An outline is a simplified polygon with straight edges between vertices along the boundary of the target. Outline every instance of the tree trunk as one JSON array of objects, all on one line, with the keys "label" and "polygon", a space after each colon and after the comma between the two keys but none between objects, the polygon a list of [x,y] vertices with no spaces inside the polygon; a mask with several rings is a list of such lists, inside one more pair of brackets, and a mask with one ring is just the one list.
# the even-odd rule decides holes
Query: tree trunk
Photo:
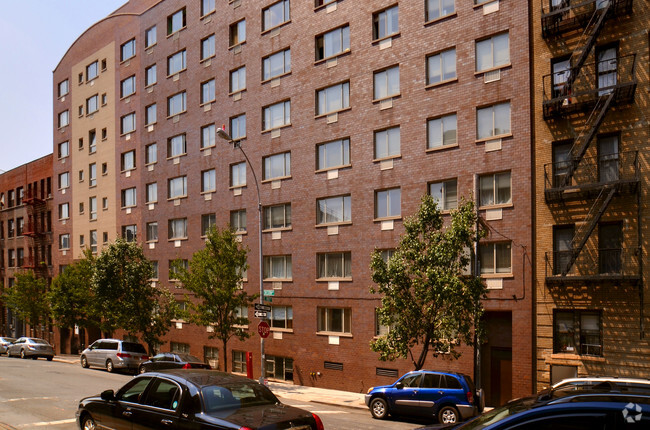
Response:
[{"label": "tree trunk", "polygon": [[223,370],[224,372],[228,373],[228,369],[227,348],[227,339],[222,339],[223,347],[223,365],[224,363]]}]

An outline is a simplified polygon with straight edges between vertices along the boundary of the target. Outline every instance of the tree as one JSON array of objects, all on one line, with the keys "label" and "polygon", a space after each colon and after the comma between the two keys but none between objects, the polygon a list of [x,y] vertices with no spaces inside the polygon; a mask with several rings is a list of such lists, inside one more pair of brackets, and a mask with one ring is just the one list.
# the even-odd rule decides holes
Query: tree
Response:
[{"label": "tree", "polygon": [[469,253],[477,236],[475,227],[477,219],[473,202],[463,202],[457,209],[452,211],[450,223],[445,223],[442,214],[432,196],[425,196],[416,214],[405,221],[405,233],[393,255],[386,264],[379,251],[373,252],[371,260],[372,279],[378,286],[370,291],[382,294],[381,307],[377,310],[379,323],[390,328],[388,333],[371,342],[372,350],[379,353],[381,360],[393,360],[397,358],[410,358],[416,371],[422,368],[429,353],[434,357],[444,353],[456,359],[461,355],[456,350],[463,343],[472,346],[474,331],[481,330],[480,319],[483,311],[481,300],[485,295],[486,289],[479,277],[464,275],[471,259]]},{"label": "tree", "polygon": [[16,274],[16,281],[14,285],[5,290],[4,303],[16,313],[18,317],[30,325],[31,329],[37,332],[40,328],[42,336],[42,325],[46,322],[49,317],[50,313],[48,302],[46,298],[47,290],[47,281],[42,278],[38,278],[34,275],[34,271],[30,271],[20,272]]},{"label": "tree", "polygon": [[248,295],[242,287],[242,275],[248,267],[246,262],[248,250],[243,248],[233,231],[228,229],[220,230],[213,228],[208,232],[205,248],[194,253],[187,270],[177,261],[175,265],[177,272],[177,277],[186,289],[191,292],[196,300],[187,299],[189,310],[189,318],[192,323],[206,327],[210,326],[215,329],[209,337],[221,340],[223,347],[223,355],[224,371],[227,371],[227,343],[233,336],[241,340],[250,337],[250,333],[240,327],[249,323],[248,319],[240,315],[239,311],[243,307],[248,307],[258,295]]}]

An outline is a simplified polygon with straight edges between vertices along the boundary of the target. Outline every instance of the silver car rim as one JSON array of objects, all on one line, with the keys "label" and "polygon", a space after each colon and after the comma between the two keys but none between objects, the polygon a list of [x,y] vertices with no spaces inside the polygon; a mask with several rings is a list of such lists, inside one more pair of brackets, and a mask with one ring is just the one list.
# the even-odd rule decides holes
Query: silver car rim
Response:
[{"label": "silver car rim", "polygon": [[106,364],[106,368],[108,372],[112,372],[113,370],[113,365],[112,361],[108,360]]},{"label": "silver car rim", "polygon": [[83,430],[94,430],[96,429],[94,421],[93,422],[92,418],[89,417],[84,421]]},{"label": "silver car rim", "polygon": [[385,413],[385,409],[383,403],[379,401],[375,401],[373,404],[373,410],[375,415],[379,417],[383,417]]},{"label": "silver car rim", "polygon": [[450,409],[446,409],[448,410],[443,411],[442,418],[442,423],[445,424],[450,424],[454,423],[458,420],[454,411]]}]

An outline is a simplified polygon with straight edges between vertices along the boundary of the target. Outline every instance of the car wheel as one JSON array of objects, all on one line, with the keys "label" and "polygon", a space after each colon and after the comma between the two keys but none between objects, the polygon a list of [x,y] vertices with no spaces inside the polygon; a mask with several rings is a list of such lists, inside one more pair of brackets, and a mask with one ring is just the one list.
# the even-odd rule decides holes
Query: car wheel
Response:
[{"label": "car wheel", "polygon": [[52,361],[53,360],[53,356],[48,356],[47,359],[47,361]]},{"label": "car wheel", "polygon": [[438,415],[438,420],[440,424],[453,424],[459,422],[459,416],[457,411],[454,407],[450,406],[445,406],[439,410]]},{"label": "car wheel", "polygon": [[106,368],[107,372],[112,373],[114,370],[113,363],[109,358],[106,363]]},{"label": "car wheel", "polygon": [[89,367],[88,362],[86,356],[81,356],[81,358],[80,360],[82,368],[87,368]]},{"label": "car wheel", "polygon": [[373,418],[378,419],[386,419],[388,415],[388,408],[387,404],[385,400],[381,398],[373,398],[370,404],[370,410]]},{"label": "car wheel", "polygon": [[36,359],[39,357],[35,356],[30,357],[34,360],[38,360]]},{"label": "car wheel", "polygon": [[94,422],[93,418],[89,415],[85,415],[82,422],[82,427],[81,425],[82,430],[95,430],[96,428],[95,422]]},{"label": "car wheel", "polygon": [[24,350],[21,349],[20,353],[20,357],[21,359],[25,359],[27,358],[25,354]]},{"label": "car wheel", "polygon": [[141,365],[138,370],[138,372],[139,374],[146,373],[146,371],[147,371],[145,367]]}]

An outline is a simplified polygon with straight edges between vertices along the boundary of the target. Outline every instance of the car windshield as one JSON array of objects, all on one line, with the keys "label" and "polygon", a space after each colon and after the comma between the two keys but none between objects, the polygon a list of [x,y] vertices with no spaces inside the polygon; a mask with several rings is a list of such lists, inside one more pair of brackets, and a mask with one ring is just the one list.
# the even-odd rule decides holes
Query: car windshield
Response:
[{"label": "car windshield", "polygon": [[146,351],[142,345],[138,343],[130,342],[123,342],[122,345],[122,350],[128,352],[132,352],[146,354]]},{"label": "car windshield", "polygon": [[536,400],[534,397],[530,397],[513,401],[501,407],[494,409],[459,427],[457,429],[470,430],[476,430],[481,429],[500,421],[510,416],[531,408],[535,404]]},{"label": "car windshield", "polygon": [[205,407],[205,412],[209,414],[225,410],[237,409],[250,407],[277,404],[278,400],[269,389],[257,383],[241,382],[242,383],[225,384],[221,386],[214,385],[203,387],[201,391]]},{"label": "car windshield", "polygon": [[179,353],[177,355],[181,362],[200,362],[200,360],[196,357],[189,354]]},{"label": "car windshield", "polygon": [[42,339],[33,338],[29,340],[35,344],[41,344],[48,345],[48,342]]}]

